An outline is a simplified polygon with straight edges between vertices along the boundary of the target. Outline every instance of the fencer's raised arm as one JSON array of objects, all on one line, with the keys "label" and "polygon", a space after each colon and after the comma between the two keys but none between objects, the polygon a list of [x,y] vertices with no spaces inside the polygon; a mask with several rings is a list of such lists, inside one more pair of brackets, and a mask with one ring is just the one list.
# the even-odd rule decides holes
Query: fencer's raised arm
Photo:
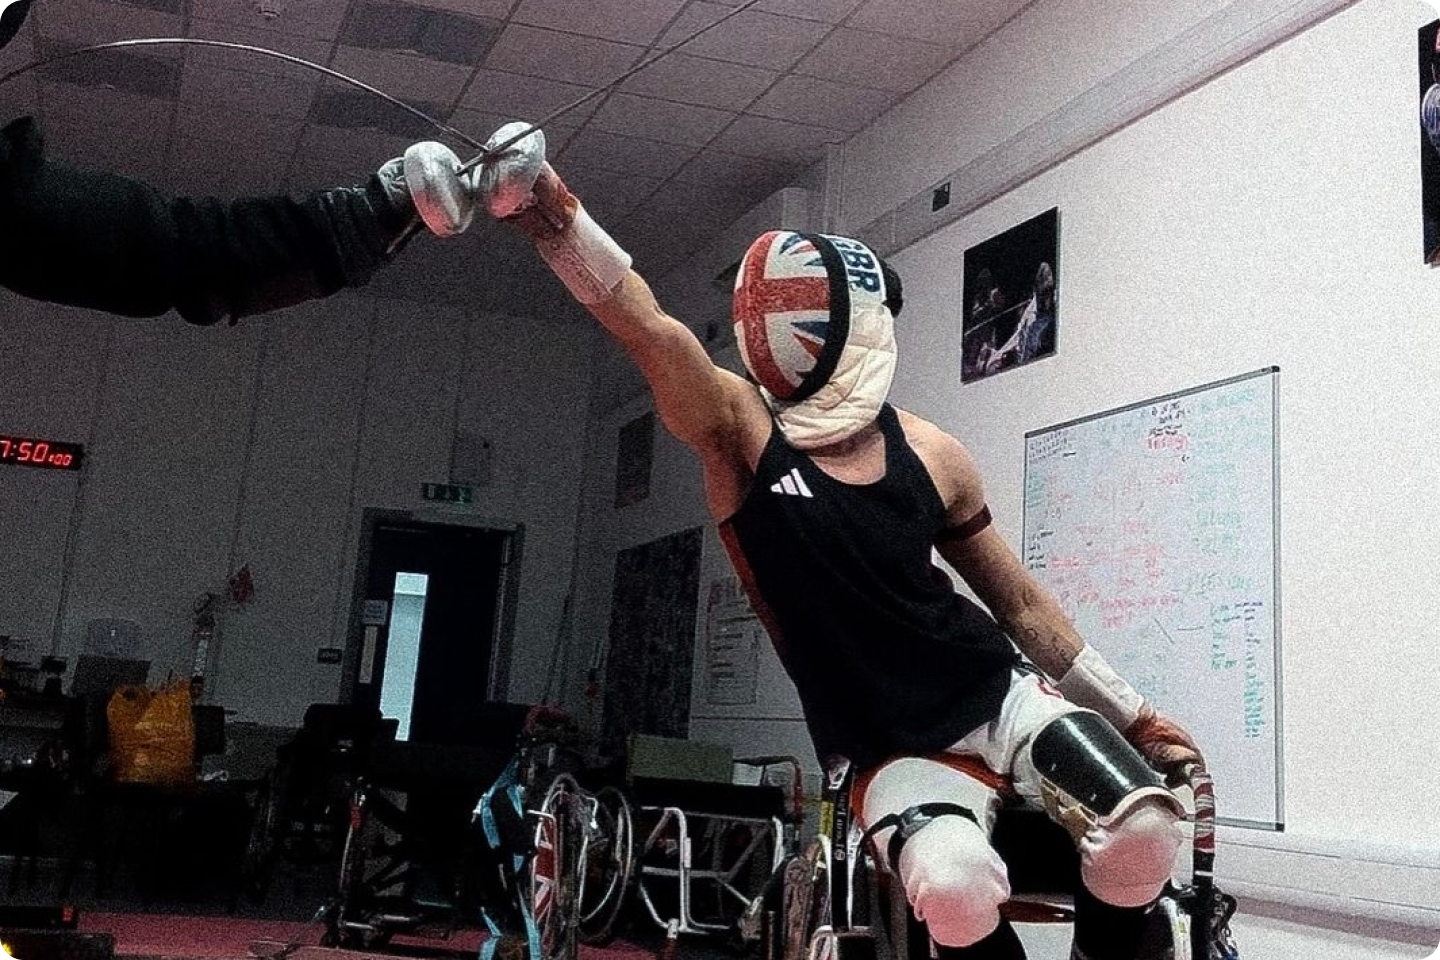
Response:
[{"label": "fencer's raised arm", "polygon": [[[597,224],[544,158],[544,134],[537,129],[482,166],[478,189],[489,211],[531,239],[542,257],[579,302],[588,309],[636,362],[651,388],[658,413],[668,430],[684,443],[702,450],[713,450],[734,425],[733,394],[743,386],[743,380],[715,365],[691,330],[661,309],[647,283],[631,268],[631,257]],[[498,146],[530,126],[517,122],[502,126],[488,142]]]}]

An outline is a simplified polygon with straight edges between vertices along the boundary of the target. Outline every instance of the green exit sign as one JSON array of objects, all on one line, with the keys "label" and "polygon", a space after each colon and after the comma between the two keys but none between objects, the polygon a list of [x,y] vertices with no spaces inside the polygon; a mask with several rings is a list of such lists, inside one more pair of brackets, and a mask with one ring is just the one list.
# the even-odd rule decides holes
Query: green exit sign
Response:
[{"label": "green exit sign", "polygon": [[423,498],[428,501],[461,504],[469,504],[473,502],[473,488],[467,485],[423,483],[422,488]]}]

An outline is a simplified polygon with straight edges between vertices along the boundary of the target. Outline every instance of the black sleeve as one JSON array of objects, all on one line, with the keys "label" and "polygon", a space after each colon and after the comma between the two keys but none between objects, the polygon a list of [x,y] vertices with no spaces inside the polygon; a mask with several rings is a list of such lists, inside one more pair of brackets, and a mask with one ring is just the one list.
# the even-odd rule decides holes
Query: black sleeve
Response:
[{"label": "black sleeve", "polygon": [[391,256],[408,220],[391,206],[377,177],[365,185],[321,191],[297,199],[281,196],[232,200],[168,198],[145,184],[110,174],[78,170],[45,161],[42,136],[33,120],[23,117],[0,130],[0,284],[28,297],[135,317],[155,317],[174,309],[191,323],[208,324],[281,308],[366,283]]},{"label": "black sleeve", "polygon": [[36,0],[0,0],[0,48],[9,43],[20,29],[20,24],[24,23],[24,16],[30,12],[30,5]]}]

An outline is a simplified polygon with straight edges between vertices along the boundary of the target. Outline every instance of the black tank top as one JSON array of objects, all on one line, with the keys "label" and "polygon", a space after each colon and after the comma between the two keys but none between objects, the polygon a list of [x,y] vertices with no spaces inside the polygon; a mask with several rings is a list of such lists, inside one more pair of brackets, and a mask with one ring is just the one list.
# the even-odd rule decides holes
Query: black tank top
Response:
[{"label": "black tank top", "polygon": [[1019,654],[989,614],[954,590],[947,576],[932,564],[932,545],[946,522],[943,502],[922,462],[906,440],[895,409],[886,404],[878,418],[885,444],[885,475],[876,483],[855,486],[832,478],[774,428],[759,461],[751,487],[737,512],[719,527],[726,549],[798,692],[818,757],[841,753],[862,769],[897,754],[929,754],[943,749],[997,716]]}]

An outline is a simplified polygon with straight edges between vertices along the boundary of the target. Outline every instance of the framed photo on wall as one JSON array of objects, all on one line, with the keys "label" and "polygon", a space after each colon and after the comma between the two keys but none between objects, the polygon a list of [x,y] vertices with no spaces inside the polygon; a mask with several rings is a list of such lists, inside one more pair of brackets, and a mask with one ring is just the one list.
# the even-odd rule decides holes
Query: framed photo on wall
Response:
[{"label": "framed photo on wall", "polygon": [[1058,208],[1053,208],[965,251],[963,262],[963,323],[961,381],[966,384],[1056,353],[1058,327]]},{"label": "framed photo on wall", "polygon": [[1432,266],[1440,265],[1440,19],[1420,28],[1418,32],[1419,81],[1418,86],[1420,125],[1422,225],[1423,231],[1423,256],[1426,263]]}]

